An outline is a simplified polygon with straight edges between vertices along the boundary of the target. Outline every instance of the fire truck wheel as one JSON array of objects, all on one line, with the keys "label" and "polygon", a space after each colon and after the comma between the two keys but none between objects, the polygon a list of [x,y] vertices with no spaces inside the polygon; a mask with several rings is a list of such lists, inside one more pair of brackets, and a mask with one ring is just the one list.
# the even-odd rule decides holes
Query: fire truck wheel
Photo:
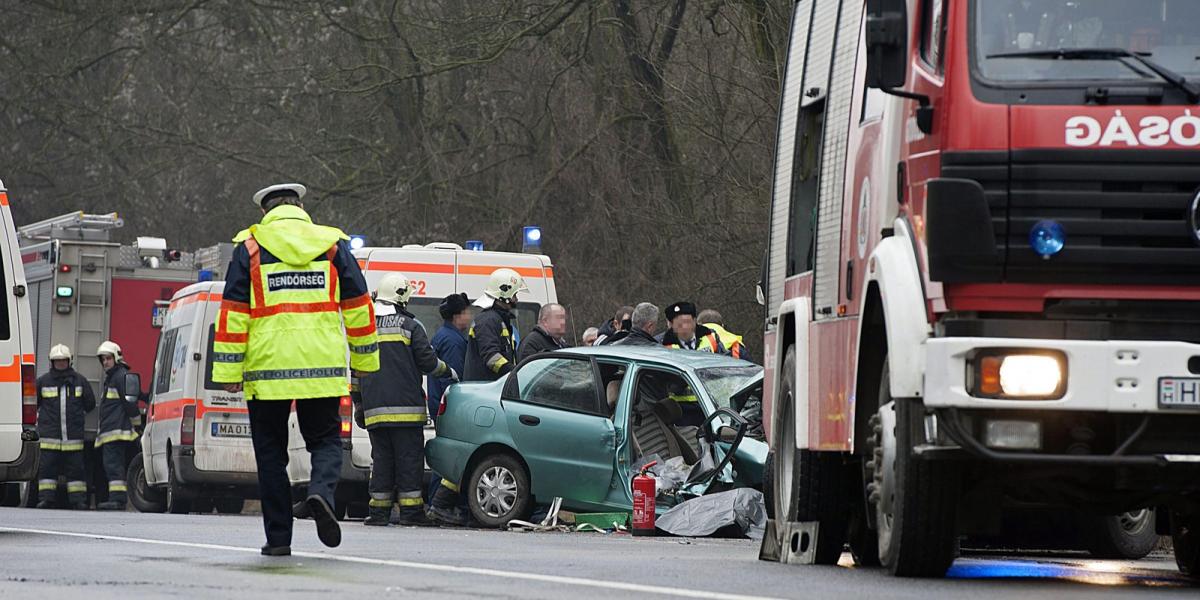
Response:
[{"label": "fire truck wheel", "polygon": [[850,519],[848,538],[848,543],[854,563],[859,566],[868,567],[876,567],[882,565],[879,556],[878,535],[877,531],[869,526],[864,509],[861,504],[857,504]]},{"label": "fire truck wheel", "polygon": [[873,420],[876,431],[875,469],[871,490],[871,502],[875,505],[880,559],[894,575],[904,577],[943,577],[957,554],[958,544],[956,525],[960,484],[957,469],[952,464],[916,459],[912,450],[924,435],[924,405],[917,399],[892,399],[890,393],[889,367],[885,359],[881,378],[879,419]]},{"label": "fire truck wheel", "polygon": [[1096,517],[1084,520],[1084,533],[1089,552],[1096,558],[1120,560],[1137,560],[1149,555],[1159,543],[1159,537],[1156,532],[1154,509],[1142,509],[1113,516]]},{"label": "fire truck wheel", "polygon": [[782,521],[793,522],[817,521],[819,525],[815,563],[828,565],[837,564],[845,545],[849,513],[846,495],[846,468],[840,453],[796,449],[795,440],[795,349],[788,348],[782,368],[784,375],[781,380],[779,421],[774,429],[773,488],[775,518]]},{"label": "fire truck wheel", "polygon": [[129,492],[129,499],[134,508],[140,512],[147,513],[161,513],[165,511],[165,498],[161,492],[150,487],[145,476],[143,457],[139,452],[128,467],[126,479]]},{"label": "fire truck wheel", "polygon": [[468,507],[475,520],[485,527],[494,528],[504,528],[512,519],[527,519],[532,508],[532,496],[529,477],[522,462],[508,453],[496,453],[485,457],[476,464],[472,470],[465,487]]},{"label": "fire truck wheel", "polygon": [[768,519],[774,519],[775,515],[774,504],[775,506],[774,467],[774,451],[768,451],[764,464],[762,487],[762,491],[765,499],[766,514]]},{"label": "fire truck wheel", "polygon": [[1171,525],[1175,559],[1180,572],[1200,580],[1200,513],[1183,514],[1178,512],[1171,512]]}]

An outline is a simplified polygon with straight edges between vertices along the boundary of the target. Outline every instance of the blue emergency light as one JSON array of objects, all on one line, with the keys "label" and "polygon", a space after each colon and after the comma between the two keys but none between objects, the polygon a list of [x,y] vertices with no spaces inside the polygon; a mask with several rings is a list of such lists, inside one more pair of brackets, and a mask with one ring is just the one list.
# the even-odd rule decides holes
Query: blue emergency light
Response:
[{"label": "blue emergency light", "polygon": [[480,240],[467,240],[465,243],[466,250],[471,251],[484,251],[484,242]]},{"label": "blue emergency light", "polygon": [[1065,246],[1066,234],[1062,225],[1056,221],[1050,220],[1044,220],[1036,223],[1029,232],[1029,243],[1034,252],[1044,259],[1048,259],[1062,250]]},{"label": "blue emergency light", "polygon": [[214,271],[207,269],[201,269],[198,273],[198,282],[206,282],[213,281],[214,277]]},{"label": "blue emergency light", "polygon": [[527,226],[523,228],[523,239],[522,252],[536,252],[540,251],[540,246],[542,238],[542,233],[540,227],[536,226]]},{"label": "blue emergency light", "polygon": [[366,247],[367,243],[367,238],[362,235],[350,235],[350,246],[352,250],[357,250]]}]

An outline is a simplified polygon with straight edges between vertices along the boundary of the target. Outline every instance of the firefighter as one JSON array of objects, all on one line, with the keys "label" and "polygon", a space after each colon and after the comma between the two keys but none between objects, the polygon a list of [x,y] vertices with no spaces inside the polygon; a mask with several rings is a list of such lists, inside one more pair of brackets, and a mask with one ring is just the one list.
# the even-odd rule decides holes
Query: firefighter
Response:
[{"label": "firefighter", "polygon": [[72,368],[72,352],[67,346],[59,344],[52,347],[49,355],[51,370],[38,378],[36,386],[38,390],[38,412],[37,427],[40,440],[40,460],[38,488],[39,497],[38,508],[52,508],[55,502],[58,476],[66,475],[69,506],[74,510],[87,510],[83,452],[85,415],[95,408],[95,398],[87,380]]},{"label": "firefighter", "polygon": [[385,274],[375,292],[376,327],[379,338],[380,370],[360,378],[356,418],[361,426],[368,430],[372,446],[372,464],[369,487],[369,515],[363,524],[370,526],[388,526],[393,503],[398,505],[399,524],[414,526],[431,525],[425,515],[422,488],[424,465],[424,445],[423,428],[427,420],[425,393],[422,387],[422,374],[438,377],[445,375],[453,381],[458,380],[458,374],[436,355],[424,327],[406,307],[416,287],[402,273]]},{"label": "firefighter", "polygon": [[[515,350],[513,335],[512,311],[516,304],[518,293],[529,291],[524,280],[515,270],[503,268],[493,271],[483,294],[474,304],[483,309],[476,317],[468,333],[468,346],[463,375],[463,381],[494,381],[507,374],[514,368]],[[465,525],[467,521],[465,513],[458,508],[460,488],[458,484],[443,478],[432,496],[428,513],[433,520],[450,525]]]},{"label": "firefighter", "polygon": [[514,366],[515,354],[513,316],[512,311],[516,306],[518,292],[528,292],[524,279],[515,271],[507,268],[500,268],[491,273],[484,295],[475,302],[482,310],[476,317],[468,333],[468,347],[463,376],[464,381],[494,381],[511,371]]},{"label": "firefighter", "polygon": [[98,433],[95,442],[95,448],[101,449],[104,467],[108,481],[108,500],[97,505],[99,510],[122,510],[126,507],[127,491],[125,477],[127,448],[137,437],[130,417],[137,414],[137,399],[128,402],[125,393],[125,379],[130,370],[123,358],[120,346],[111,341],[105,341],[98,348],[97,355],[105,374],[100,402]]},{"label": "firefighter", "polygon": [[341,532],[332,507],[342,464],[340,399],[349,393],[348,353],[350,370],[359,375],[379,369],[379,357],[374,316],[367,285],[348,244],[349,237],[339,229],[314,224],[300,202],[307,190],[300,184],[280,184],[261,189],[252,198],[264,215],[260,223],[240,232],[233,240],[237,245],[228,269],[213,345],[213,379],[231,393],[243,392],[248,406],[267,544],[261,550],[265,556],[290,556],[293,519],[287,470],[289,419],[293,399],[299,428],[312,459],[306,505],[316,524],[319,540],[330,548],[340,544]]}]

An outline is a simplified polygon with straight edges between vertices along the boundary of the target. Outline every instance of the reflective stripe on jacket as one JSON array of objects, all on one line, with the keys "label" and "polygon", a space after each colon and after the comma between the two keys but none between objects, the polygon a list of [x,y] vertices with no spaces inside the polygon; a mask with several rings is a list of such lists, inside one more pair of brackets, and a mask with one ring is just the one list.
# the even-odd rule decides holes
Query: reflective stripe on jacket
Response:
[{"label": "reflective stripe on jacket", "polygon": [[301,208],[284,204],[270,211],[260,224],[240,233],[234,241],[239,243],[229,269],[217,324],[213,352],[213,381],[219,383],[244,383],[245,397],[250,400],[283,400],[345,396],[350,388],[345,354],[348,344],[351,369],[371,373],[380,367],[374,316],[365,281],[341,230],[315,225]]},{"label": "reflective stripe on jacket", "polygon": [[[695,332],[695,350],[717,354],[727,354],[726,349],[715,332],[704,326],[697,324]],[[663,336],[663,345],[669,348],[673,348],[677,349],[686,348],[673,331],[668,329]]]},{"label": "reflective stripe on jacket", "polygon": [[743,336],[737,335],[714,323],[706,323],[705,326],[716,334],[731,357],[748,360],[749,357],[745,355],[745,346],[743,342]]},{"label": "reflective stripe on jacket", "polygon": [[61,371],[52,370],[39,377],[36,384],[38,391],[38,413],[37,428],[42,449],[51,450],[70,451],[83,450],[85,418],[86,414],[95,408],[95,398],[90,385],[84,377],[72,369]]},{"label": "reflective stripe on jacket", "polygon": [[493,381],[508,373],[514,367],[515,353],[510,312],[495,305],[480,312],[475,318],[473,324],[468,333],[468,349],[462,376],[464,381]]},{"label": "reflective stripe on jacket", "polygon": [[131,441],[136,439],[137,435],[133,428],[130,414],[137,414],[136,399],[131,403],[126,401],[124,395],[124,380],[129,371],[127,364],[120,362],[106,372],[99,404],[99,427],[94,446],[100,446],[111,441]]},{"label": "reflective stripe on jacket", "polygon": [[424,426],[427,419],[425,393],[422,387],[422,374],[439,376],[449,371],[446,363],[439,359],[432,347],[424,327],[413,315],[402,308],[383,302],[375,302],[375,321],[379,339],[380,369],[359,379],[360,400],[367,429],[395,426]]}]

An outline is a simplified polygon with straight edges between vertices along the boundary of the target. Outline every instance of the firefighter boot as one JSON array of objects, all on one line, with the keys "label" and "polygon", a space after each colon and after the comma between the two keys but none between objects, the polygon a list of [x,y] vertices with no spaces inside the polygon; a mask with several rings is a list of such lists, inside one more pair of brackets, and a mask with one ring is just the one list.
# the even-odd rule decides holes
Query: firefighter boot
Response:
[{"label": "firefighter boot", "polygon": [[385,526],[389,525],[390,507],[369,507],[369,512],[367,517],[364,521],[364,525],[371,526]]},{"label": "firefighter boot", "polygon": [[127,501],[126,494],[123,492],[114,492],[109,494],[109,498],[107,501],[97,504],[97,510],[116,511],[125,510]]},{"label": "firefighter boot", "polygon": [[397,518],[393,523],[403,526],[428,527],[437,527],[438,523],[428,518],[422,507],[408,507],[398,511]]}]

